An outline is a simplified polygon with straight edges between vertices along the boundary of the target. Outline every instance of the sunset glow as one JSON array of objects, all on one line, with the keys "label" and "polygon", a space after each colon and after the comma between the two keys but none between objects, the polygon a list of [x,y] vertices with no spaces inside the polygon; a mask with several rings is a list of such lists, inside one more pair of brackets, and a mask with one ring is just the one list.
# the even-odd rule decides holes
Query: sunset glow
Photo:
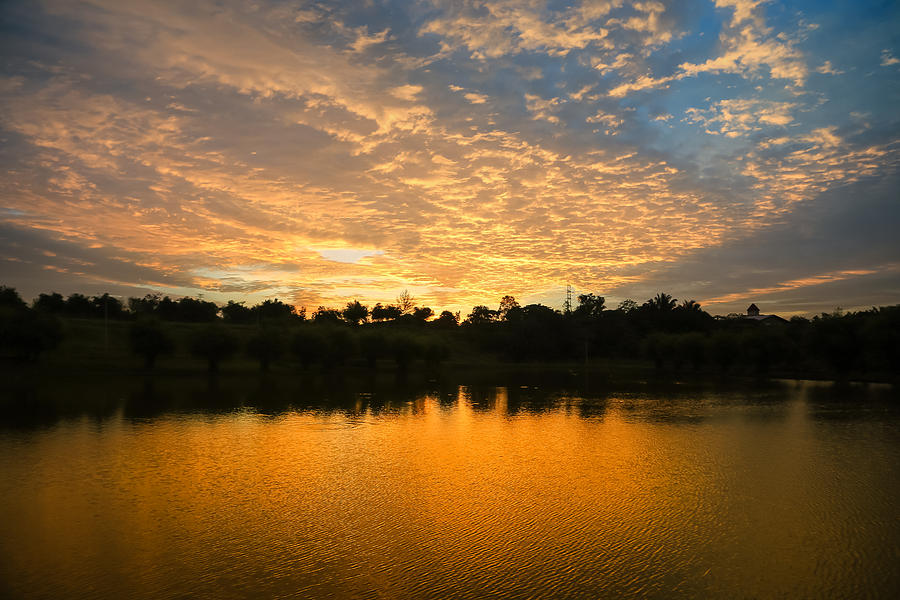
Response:
[{"label": "sunset glow", "polygon": [[611,307],[627,297],[642,301],[663,289],[679,299],[694,298],[713,314],[744,310],[750,302],[783,315],[896,303],[900,297],[900,49],[897,45],[900,7],[892,3],[767,2],[762,0],[608,1],[231,2],[57,1],[3,3],[3,74],[0,78],[0,283],[17,287],[28,300],[43,291],[144,295],[149,292],[255,302],[276,296],[299,306],[342,305],[351,300],[391,302],[406,288],[420,304],[456,310],[497,302],[504,294],[559,307],[566,285],[606,296]]}]

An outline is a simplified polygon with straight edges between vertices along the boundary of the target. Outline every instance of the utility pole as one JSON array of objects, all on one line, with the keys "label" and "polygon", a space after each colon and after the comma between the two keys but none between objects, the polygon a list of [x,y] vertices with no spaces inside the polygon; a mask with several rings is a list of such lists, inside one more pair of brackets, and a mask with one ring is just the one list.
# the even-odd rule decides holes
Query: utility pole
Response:
[{"label": "utility pole", "polygon": [[564,314],[570,314],[572,310],[572,295],[573,291],[571,286],[567,284],[566,291],[566,299],[564,305]]},{"label": "utility pole", "polygon": [[108,318],[108,305],[109,295],[107,292],[104,297],[104,329],[105,349],[105,353],[108,357],[109,353],[109,341]]}]

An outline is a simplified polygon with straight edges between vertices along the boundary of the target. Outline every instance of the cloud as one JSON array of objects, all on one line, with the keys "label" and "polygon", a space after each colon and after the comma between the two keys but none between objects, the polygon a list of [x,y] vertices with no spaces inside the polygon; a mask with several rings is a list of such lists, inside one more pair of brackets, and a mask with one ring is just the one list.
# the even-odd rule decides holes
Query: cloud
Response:
[{"label": "cloud", "polygon": [[751,21],[758,25],[762,24],[759,12],[759,7],[765,4],[766,0],[715,0],[715,5],[720,8],[725,7],[733,9],[732,17],[730,23],[732,27],[736,27],[747,21]]},{"label": "cloud", "polygon": [[[895,230],[900,224],[900,211],[896,203],[896,186],[900,184],[900,168],[885,178],[865,178],[827,190],[795,208],[791,219],[767,228],[746,233],[742,236],[698,251],[676,263],[661,265],[648,281],[680,298],[694,297],[716,313],[742,312],[750,302],[764,303],[766,312],[793,314],[830,310],[839,305],[849,309],[865,309],[874,304],[893,304],[900,290],[900,250],[895,241]],[[648,297],[655,288],[639,283],[617,289],[616,296]],[[847,197],[857,199],[847,204]]]},{"label": "cloud", "polygon": [[885,67],[900,64],[900,59],[894,56],[889,49],[883,49],[881,55],[881,60],[880,65]]},{"label": "cloud", "polygon": [[[719,51],[717,55],[701,62],[681,62],[673,74],[659,77],[643,74],[633,80],[624,82],[612,88],[608,93],[613,97],[623,97],[636,91],[669,87],[672,82],[705,74],[735,74],[747,79],[753,79],[768,75],[772,78],[791,81],[794,86],[802,86],[808,75],[808,68],[802,54],[796,47],[796,40],[789,36],[772,34],[772,30],[766,26],[760,7],[764,2],[753,0],[718,0],[715,6],[734,10],[730,24],[721,31],[719,38]],[[668,43],[673,37],[671,31],[656,32],[654,28],[655,37],[653,43]],[[647,19],[659,13],[652,11]]]},{"label": "cloud", "polygon": [[[765,15],[759,2],[619,2],[547,3],[539,0],[381,5],[338,2],[297,8],[284,3],[93,2],[12,5],[8,68],[0,82],[1,221],[18,243],[2,247],[12,284],[52,287],[54,281],[132,289],[205,294],[216,299],[278,295],[309,306],[341,304],[354,297],[390,302],[404,287],[435,307],[461,309],[505,295],[551,298],[568,284],[595,291],[640,292],[656,278],[662,283],[696,282],[694,295],[715,298],[735,292],[729,269],[717,271],[728,286],[706,285],[694,257],[727,256],[753,274],[740,290],[763,290],[834,274],[867,271],[895,262],[890,247],[847,246],[850,256],[757,276],[747,257],[755,254],[750,240],[790,249],[790,238],[765,235],[794,224],[834,189],[848,190],[847,213],[855,201],[853,183],[887,180],[898,161],[897,129],[886,78],[866,80],[842,58],[840,73],[816,36],[840,35],[826,25],[815,33],[792,18]],[[806,55],[825,66],[831,77],[807,77]],[[892,219],[889,203],[877,207]]]},{"label": "cloud", "polygon": [[734,31],[724,34],[721,39],[723,50],[721,54],[702,63],[684,63],[680,65],[680,77],[696,76],[703,73],[732,73],[747,77],[754,77],[760,74],[761,69],[766,68],[773,78],[792,81],[796,86],[802,86],[808,74],[808,69],[801,53],[796,49],[791,41],[766,36],[764,31],[751,25],[745,25]]},{"label": "cloud", "polygon": [[830,61],[826,60],[820,67],[816,68],[816,72],[823,74],[830,75],[839,75],[844,73],[844,71],[839,70],[834,67]]},{"label": "cloud", "polygon": [[670,42],[675,35],[666,22],[661,17],[667,8],[660,2],[650,1],[648,2],[636,2],[632,5],[638,14],[622,19],[611,19],[606,25],[619,25],[624,29],[646,34],[643,45],[654,46]]},{"label": "cloud", "polygon": [[725,99],[717,102],[707,109],[689,108],[686,112],[688,121],[702,125],[707,133],[724,135],[728,137],[735,137],[748,134],[771,126],[784,127],[789,125],[793,122],[792,111],[797,107],[796,103],[771,101],[756,99]]},{"label": "cloud", "polygon": [[577,10],[558,14],[555,19],[545,20],[540,2],[519,2],[507,0],[485,2],[475,1],[449,4],[435,2],[435,6],[446,9],[425,24],[420,31],[421,35],[433,34],[441,37],[443,52],[451,52],[460,47],[465,47],[473,58],[483,60],[494,59],[505,55],[539,51],[562,55],[573,49],[582,49],[593,44],[603,45],[608,31],[589,24],[589,18],[603,16],[614,3],[600,3],[592,10]]}]

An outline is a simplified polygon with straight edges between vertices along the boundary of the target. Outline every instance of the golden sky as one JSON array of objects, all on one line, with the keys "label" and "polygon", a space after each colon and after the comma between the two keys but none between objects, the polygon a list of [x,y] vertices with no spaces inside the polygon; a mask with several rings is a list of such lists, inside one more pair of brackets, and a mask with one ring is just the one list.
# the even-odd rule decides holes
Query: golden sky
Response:
[{"label": "golden sky", "polygon": [[628,297],[641,301],[660,291],[698,300],[713,313],[740,311],[753,301],[767,312],[804,313],[900,302],[900,180],[898,176],[900,83],[899,9],[877,2],[835,6],[819,2],[784,3],[755,0],[546,2],[534,0],[361,2],[53,1],[4,3],[0,108],[3,178],[0,184],[0,279],[30,298],[43,291],[141,295],[152,291],[217,300],[279,298],[312,308],[353,300],[390,302],[404,289],[437,310],[496,304],[502,295],[560,306],[566,285],[607,296],[609,305]]}]

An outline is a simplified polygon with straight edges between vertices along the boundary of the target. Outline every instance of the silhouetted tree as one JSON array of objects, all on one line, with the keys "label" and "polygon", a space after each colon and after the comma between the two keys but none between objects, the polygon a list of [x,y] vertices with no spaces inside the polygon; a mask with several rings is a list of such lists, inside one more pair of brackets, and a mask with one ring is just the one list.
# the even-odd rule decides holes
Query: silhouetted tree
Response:
[{"label": "silhouetted tree", "polygon": [[465,322],[472,325],[482,325],[494,322],[497,318],[497,312],[483,305],[479,305],[474,307],[466,319]]},{"label": "silhouetted tree", "polygon": [[225,306],[221,308],[223,319],[226,323],[243,324],[254,322],[254,314],[252,310],[244,305],[244,302],[236,302],[229,300]]},{"label": "silhouetted tree", "polygon": [[261,371],[268,371],[271,363],[276,361],[282,357],[286,345],[283,334],[280,330],[270,327],[263,327],[252,334],[247,341],[246,349],[249,356],[259,361]]},{"label": "silhouetted tree", "polygon": [[259,304],[255,305],[252,309],[255,319],[260,322],[273,321],[286,321],[298,315],[294,306],[285,303],[276,298],[274,299],[268,299]]},{"label": "silhouetted tree", "polygon": [[374,321],[386,321],[398,319],[403,313],[399,307],[392,305],[383,306],[379,303],[371,310],[371,316]]},{"label": "silhouetted tree", "polygon": [[157,318],[145,316],[133,322],[129,328],[129,343],[133,353],[143,358],[147,369],[153,369],[158,357],[171,354],[174,350],[174,340]]},{"label": "silhouetted tree", "polygon": [[682,310],[688,312],[698,313],[702,311],[700,304],[692,299],[683,301],[677,308]]},{"label": "silhouetted tree", "polygon": [[0,287],[0,308],[6,308],[16,310],[24,309],[28,306],[22,299],[14,287],[10,287],[5,285]]},{"label": "silhouetted tree", "polygon": [[38,298],[34,301],[33,305],[34,309],[47,314],[61,314],[65,312],[65,300],[61,294],[55,292],[50,294],[43,293],[39,294]]},{"label": "silhouetted tree", "polygon": [[385,307],[379,302],[374,305],[370,311],[370,316],[373,322],[379,322],[384,320],[383,312]]},{"label": "silhouetted tree", "polygon": [[181,316],[178,310],[178,304],[179,303],[165,295],[156,307],[156,315],[161,319],[168,321],[181,321]]},{"label": "silhouetted tree", "polygon": [[73,293],[67,298],[65,312],[67,316],[78,318],[87,318],[93,316],[94,312],[94,308],[89,298],[79,293]]},{"label": "silhouetted tree", "polygon": [[199,358],[207,360],[208,370],[212,373],[218,371],[221,362],[233,356],[238,346],[237,340],[233,333],[221,325],[212,324],[194,331],[190,337],[189,346],[191,354]]},{"label": "silhouetted tree", "polygon": [[510,311],[521,307],[513,296],[509,295],[504,295],[501,299],[497,313],[499,320],[506,320]]},{"label": "silhouetted tree", "polygon": [[341,312],[335,309],[329,309],[320,305],[313,314],[312,319],[315,324],[324,325],[330,324],[335,325],[344,323]]},{"label": "silhouetted tree", "polygon": [[660,293],[648,300],[638,308],[628,314],[630,319],[640,331],[647,333],[657,331],[672,331],[678,329],[678,321],[674,311],[676,300],[666,293]]},{"label": "silhouetted tree", "polygon": [[658,312],[670,312],[676,307],[677,300],[668,294],[660,292],[653,298],[647,301],[646,305]]},{"label": "silhouetted tree", "polygon": [[404,290],[396,299],[396,304],[402,314],[411,314],[415,306],[415,299],[410,294],[408,290]]},{"label": "silhouetted tree", "polygon": [[61,339],[61,327],[55,316],[29,309],[13,287],[1,286],[0,291],[0,356],[10,358],[33,361],[38,359],[41,354],[56,347]]},{"label": "silhouetted tree", "polygon": [[512,308],[508,313],[506,322],[499,324],[501,329],[499,337],[495,332],[491,334],[501,345],[500,350],[515,361],[539,359],[546,360],[560,359],[571,355],[571,348],[566,348],[569,344],[569,332],[566,327],[566,317],[549,307],[539,304],[531,304],[524,307]]},{"label": "silhouetted tree", "polygon": [[206,322],[212,322],[216,320],[219,309],[215,303],[198,299],[187,297],[183,297],[177,301],[177,320],[185,322],[193,322],[197,323]]},{"label": "silhouetted tree", "polygon": [[869,312],[865,324],[860,327],[861,333],[873,364],[894,374],[895,378],[900,377],[900,305],[874,308]]},{"label": "silhouetted tree", "polygon": [[443,329],[454,329],[458,326],[459,320],[459,315],[455,314],[448,310],[444,310],[437,319],[433,322],[434,326]]},{"label": "silhouetted tree", "polygon": [[160,294],[148,294],[142,298],[132,297],[128,299],[128,303],[129,311],[136,315],[150,315],[155,313],[160,302]]},{"label": "silhouetted tree", "polygon": [[673,329],[686,332],[691,331],[704,331],[710,329],[713,324],[713,318],[701,308],[700,304],[693,300],[687,300],[678,305],[673,311],[670,319]]},{"label": "silhouetted tree", "polygon": [[414,307],[412,315],[416,321],[423,322],[427,321],[434,314],[433,310],[429,307]]},{"label": "silhouetted tree", "polygon": [[368,307],[362,304],[357,299],[352,302],[348,303],[342,312],[344,320],[353,325],[358,325],[362,322],[366,321],[369,315],[369,311]]},{"label": "silhouetted tree", "polygon": [[813,319],[812,324],[813,346],[815,352],[820,355],[833,370],[842,376],[855,367],[862,354],[861,336],[855,322],[856,318],[852,315],[843,315],[836,311],[831,314],[824,313],[820,316]]},{"label": "silhouetted tree", "polygon": [[616,310],[625,313],[629,313],[633,311],[638,308],[637,304],[634,300],[630,299],[624,299],[619,305]]},{"label": "silhouetted tree", "polygon": [[100,296],[95,296],[90,299],[93,306],[92,314],[97,317],[107,317],[110,319],[118,319],[124,316],[124,305],[119,299],[109,295],[107,292]]},{"label": "silhouetted tree", "polygon": [[591,319],[595,319],[600,318],[602,313],[605,308],[605,297],[589,294],[583,294],[578,296],[579,305],[574,312],[576,317],[585,317]]}]

